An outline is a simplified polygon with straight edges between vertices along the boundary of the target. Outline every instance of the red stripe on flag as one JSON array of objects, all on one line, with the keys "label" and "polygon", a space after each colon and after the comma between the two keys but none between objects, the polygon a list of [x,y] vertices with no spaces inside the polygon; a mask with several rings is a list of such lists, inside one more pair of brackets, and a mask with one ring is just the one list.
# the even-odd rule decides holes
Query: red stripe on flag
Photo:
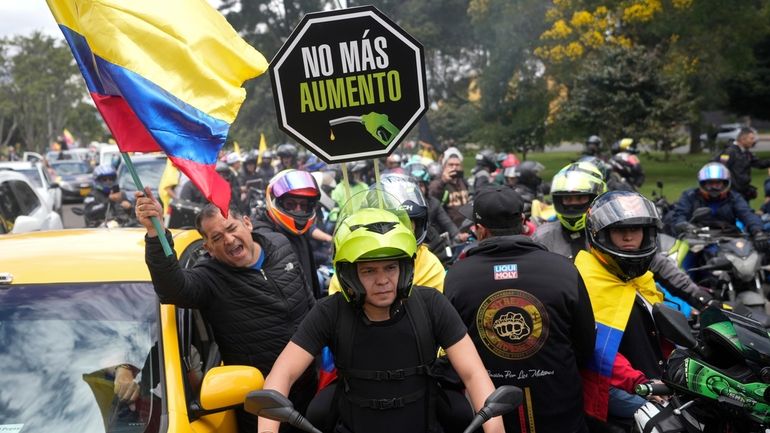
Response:
[{"label": "red stripe on flag", "polygon": [[602,421],[606,421],[608,410],[610,378],[586,369],[579,370],[583,380],[583,387],[584,409],[587,414]]},{"label": "red stripe on flag", "polygon": [[92,92],[91,95],[96,105],[122,152],[156,152],[162,150],[123,98],[118,96],[103,95]]},{"label": "red stripe on flag", "polygon": [[216,172],[214,164],[208,165],[201,164],[190,160],[169,156],[174,165],[188,177],[208,200],[215,205],[222,211],[222,215],[227,219],[231,195],[231,188],[229,183]]}]

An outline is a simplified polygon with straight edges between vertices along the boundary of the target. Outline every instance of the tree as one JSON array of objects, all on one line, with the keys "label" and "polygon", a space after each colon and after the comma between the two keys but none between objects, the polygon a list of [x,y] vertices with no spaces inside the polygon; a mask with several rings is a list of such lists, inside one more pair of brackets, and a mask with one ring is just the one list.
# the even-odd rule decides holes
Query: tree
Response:
[{"label": "tree", "polygon": [[86,96],[85,87],[70,51],[64,43],[39,32],[35,32],[29,36],[18,36],[0,41],[0,49],[5,60],[4,73],[4,81],[8,83],[8,90],[12,107],[24,145],[28,149],[43,152],[47,147],[65,127],[65,119],[72,108]]},{"label": "tree", "polygon": [[669,151],[672,143],[676,140],[677,126],[687,122],[692,111],[692,98],[686,83],[680,75],[668,74],[664,67],[664,61],[659,51],[635,47],[628,48],[608,45],[597,50],[595,55],[583,62],[574,77],[567,101],[561,106],[558,116],[559,120],[567,123],[584,136],[597,133],[606,142],[624,137],[645,138],[662,145],[664,151]]}]

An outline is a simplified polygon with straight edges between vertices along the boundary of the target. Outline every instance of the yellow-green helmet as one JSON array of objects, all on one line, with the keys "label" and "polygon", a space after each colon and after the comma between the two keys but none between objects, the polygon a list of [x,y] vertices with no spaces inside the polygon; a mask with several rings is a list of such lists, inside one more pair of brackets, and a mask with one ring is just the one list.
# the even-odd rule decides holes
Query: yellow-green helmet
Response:
[{"label": "yellow-green helmet", "polygon": [[[593,164],[586,162],[575,162],[564,167],[554,176],[551,186],[551,193],[556,214],[563,227],[570,231],[579,231],[585,228],[586,213],[592,201],[599,195],[606,191],[606,185],[603,179],[601,171]],[[577,205],[573,204],[569,205],[564,204],[564,198],[570,196],[588,196],[588,202]]]},{"label": "yellow-green helmet", "polygon": [[[342,288],[342,292],[346,299],[358,306],[362,306],[367,292],[359,280],[356,263],[364,261],[399,260],[399,275],[396,300],[408,297],[411,291],[414,272],[414,260],[417,248],[416,240],[410,226],[409,217],[403,210],[387,209],[376,207],[363,207],[346,214],[342,214],[335,231],[334,242],[335,253],[333,263]],[[378,193],[387,198],[387,192],[365,191],[360,194],[367,194],[367,199],[361,201],[362,203],[376,206],[379,200]],[[384,202],[392,202],[393,198],[388,198]]]}]

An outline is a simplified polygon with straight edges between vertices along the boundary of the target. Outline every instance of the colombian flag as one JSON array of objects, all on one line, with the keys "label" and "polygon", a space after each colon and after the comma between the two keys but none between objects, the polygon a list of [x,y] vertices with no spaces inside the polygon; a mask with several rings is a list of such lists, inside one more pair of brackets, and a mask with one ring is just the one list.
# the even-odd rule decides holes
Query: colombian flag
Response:
[{"label": "colombian flag", "polygon": [[93,100],[123,152],[141,152],[164,151],[175,165],[188,176],[206,197],[226,214],[230,197],[230,186],[214,170],[217,154],[226,140],[229,130],[245,97],[243,82],[264,72],[268,65],[264,57],[240,37],[221,15],[204,0],[46,0],[74,55]]},{"label": "colombian flag", "polygon": [[584,250],[579,252],[574,261],[585,283],[591,302],[596,323],[596,336],[593,356],[586,368],[581,371],[584,389],[584,406],[586,413],[601,420],[607,420],[610,383],[616,356],[638,291],[652,305],[663,301],[663,294],[658,292],[650,272],[627,282],[623,282],[604,268],[595,255]]}]

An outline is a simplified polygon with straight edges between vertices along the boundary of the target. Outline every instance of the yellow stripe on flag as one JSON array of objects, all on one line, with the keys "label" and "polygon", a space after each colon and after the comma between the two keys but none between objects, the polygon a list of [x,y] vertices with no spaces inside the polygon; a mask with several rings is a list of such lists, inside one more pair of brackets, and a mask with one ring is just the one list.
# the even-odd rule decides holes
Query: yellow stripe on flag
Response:
[{"label": "yellow stripe on flag", "polygon": [[204,0],[133,0],[129,2],[121,0],[48,0],[48,4],[58,22],[83,35],[94,53],[109,62],[129,70],[152,82],[188,104],[209,115],[229,123],[233,122],[246,94],[241,85],[244,80],[258,76],[268,68],[265,57],[242,39],[221,14]]}]

